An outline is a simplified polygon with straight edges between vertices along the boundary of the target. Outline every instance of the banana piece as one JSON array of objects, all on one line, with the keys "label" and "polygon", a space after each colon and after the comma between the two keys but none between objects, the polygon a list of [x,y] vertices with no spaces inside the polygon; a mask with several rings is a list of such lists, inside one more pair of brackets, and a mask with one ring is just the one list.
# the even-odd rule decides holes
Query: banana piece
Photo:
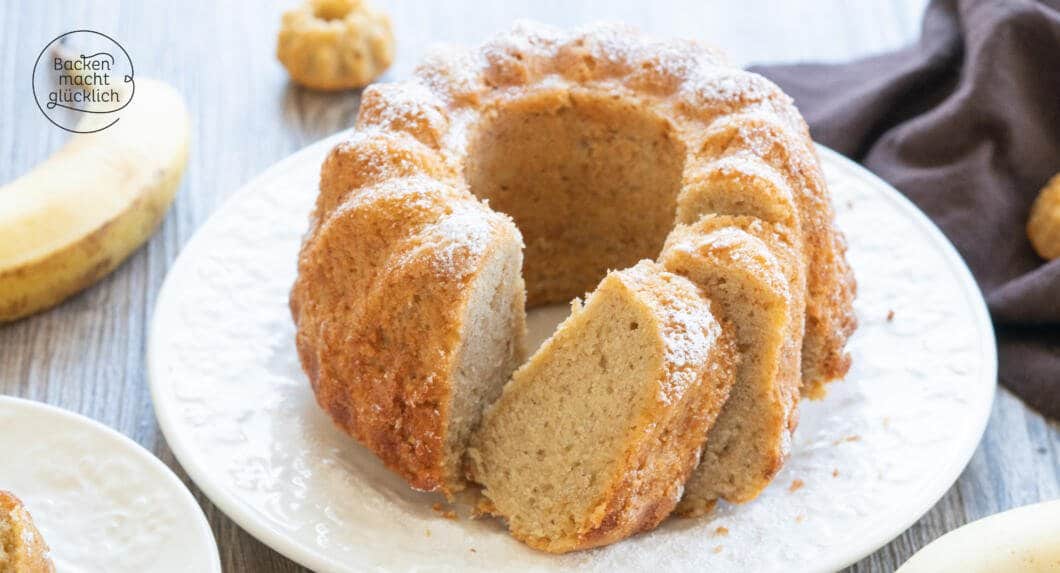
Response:
[{"label": "banana piece", "polygon": [[1060,499],[1013,509],[989,516],[965,525],[942,536],[923,548],[898,569],[897,573],[1055,573],[1060,570]]},{"label": "banana piece", "polygon": [[[96,133],[74,134],[60,150],[25,175],[0,188],[0,322],[12,321],[54,306],[107,275],[153,234],[170,206],[186,164],[190,127],[189,116],[178,92],[163,82],[137,77],[133,101],[119,113],[117,124]],[[79,129],[109,124],[114,119],[106,115],[88,114]]]}]

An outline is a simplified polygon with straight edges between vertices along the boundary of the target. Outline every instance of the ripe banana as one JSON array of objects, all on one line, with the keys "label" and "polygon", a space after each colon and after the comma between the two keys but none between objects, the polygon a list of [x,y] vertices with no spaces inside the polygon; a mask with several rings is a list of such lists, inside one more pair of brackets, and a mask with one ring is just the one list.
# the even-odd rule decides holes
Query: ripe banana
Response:
[{"label": "ripe banana", "polygon": [[[0,188],[0,322],[12,321],[51,307],[106,276],[152,235],[170,206],[186,163],[190,128],[187,111],[177,91],[161,81],[136,78],[135,95],[113,126],[95,133],[74,134],[64,147],[25,175]],[[103,121],[90,113],[83,125],[90,127]]]}]

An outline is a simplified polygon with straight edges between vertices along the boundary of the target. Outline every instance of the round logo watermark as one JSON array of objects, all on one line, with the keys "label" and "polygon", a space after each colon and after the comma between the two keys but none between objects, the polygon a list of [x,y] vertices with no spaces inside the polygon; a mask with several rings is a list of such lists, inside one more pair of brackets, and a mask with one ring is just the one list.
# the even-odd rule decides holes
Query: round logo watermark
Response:
[{"label": "round logo watermark", "polygon": [[134,68],[129,54],[117,41],[103,33],[90,30],[74,30],[56,37],[41,50],[33,69],[32,85],[35,102],[46,118],[57,127],[76,133],[93,133],[107,128],[119,121],[121,111],[131,102],[135,92]]}]

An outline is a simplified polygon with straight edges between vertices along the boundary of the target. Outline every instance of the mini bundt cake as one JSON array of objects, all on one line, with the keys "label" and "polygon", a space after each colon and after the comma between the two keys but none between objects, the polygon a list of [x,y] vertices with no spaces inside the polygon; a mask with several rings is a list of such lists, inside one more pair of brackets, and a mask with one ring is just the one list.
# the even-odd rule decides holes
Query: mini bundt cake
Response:
[{"label": "mini bundt cake", "polygon": [[787,457],[797,417],[804,308],[798,255],[780,230],[754,217],[707,215],[690,226],[678,225],[669,236],[658,261],[668,270],[686,276],[709,294],[721,319],[732,325],[741,359],[731,394],[711,432],[700,465],[688,482],[678,511],[688,516],[706,513],[720,497],[732,502],[746,502],[756,497],[771,481]]},{"label": "mini bundt cake", "polygon": [[49,548],[34,523],[32,518],[20,500],[9,492],[0,489],[0,573],[53,573],[55,569],[49,555]]},{"label": "mini bundt cake", "polygon": [[1049,261],[1060,257],[1060,172],[1051,178],[1041,190],[1032,205],[1026,228],[1031,245],[1041,258]]},{"label": "mini bundt cake", "polygon": [[[737,397],[725,422],[707,440],[705,460],[696,471],[684,511],[696,513],[717,497],[743,502],[758,494],[782,463],[801,395],[820,396],[826,382],[843,376],[850,364],[844,345],[856,325],[852,308],[855,286],[808,129],[788,97],[766,79],[728,65],[721,55],[691,42],[650,40],[623,26],[599,25],[572,32],[523,23],[475,50],[445,49],[434,52],[407,82],[367,87],[353,137],[333,150],[322,166],[319,194],[300,256],[299,275],[291,296],[300,357],[321,405],[337,422],[415,487],[450,494],[465,487],[461,457],[480,415],[521,361],[525,303],[531,307],[570,300],[593,290],[606,273],[658,257],[667,270],[702,283],[703,305],[686,305],[682,325],[712,321],[707,300],[716,297],[726,336],[740,341],[743,369],[730,363]],[[605,543],[658,523],[675,501],[677,470],[642,476],[670,484],[653,490],[654,510],[632,499],[589,516],[567,506],[564,527],[545,529],[546,516],[501,484],[505,470],[530,483],[562,456],[553,455],[517,469],[503,425],[520,417],[499,404],[480,435],[473,472],[517,536],[555,552]],[[635,270],[612,272],[589,300],[611,300],[621,285],[647,296],[670,297],[679,279],[647,280],[664,272],[642,262]],[[542,378],[560,363],[539,352],[510,384],[540,392],[562,381]],[[617,359],[604,339],[596,347],[562,344],[568,330],[595,315],[583,309],[545,347],[566,353],[599,352],[605,365]],[[671,455],[683,463],[700,455],[700,435],[674,440]],[[745,265],[723,261],[728,240],[755,259]],[[702,353],[684,358],[692,371],[712,371],[715,359]],[[566,399],[546,414],[565,421],[582,406]],[[593,488],[615,483],[611,473],[593,475]],[[626,462],[617,458],[599,471],[622,472]],[[752,291],[717,286],[730,278]],[[743,463],[723,449],[754,454]],[[763,434],[741,429],[746,415]],[[677,408],[645,412],[694,415]],[[536,443],[536,428],[519,437]],[[705,253],[680,246],[709,244]],[[623,443],[628,436],[617,431],[608,438]],[[768,404],[753,404],[755,396],[768,396]],[[596,488],[592,500],[611,499]]]},{"label": "mini bundt cake", "polygon": [[574,301],[571,315],[514,376],[497,402],[488,409],[468,451],[471,476],[483,485],[489,511],[505,518],[513,535],[535,548],[559,553],[612,543],[640,531],[652,529],[668,515],[681,497],[684,482],[698,461],[701,445],[732,385],[736,355],[731,335],[716,321],[702,292],[688,279],[666,271],[654,262],[644,261],[628,269],[609,273],[583,304]]},{"label": "mini bundt cake", "polygon": [[386,14],[374,9],[364,0],[309,0],[307,4],[284,13],[277,43],[277,56],[295,82],[313,89],[331,91],[363,87],[385,71],[392,63],[394,51],[394,39],[389,18]]}]

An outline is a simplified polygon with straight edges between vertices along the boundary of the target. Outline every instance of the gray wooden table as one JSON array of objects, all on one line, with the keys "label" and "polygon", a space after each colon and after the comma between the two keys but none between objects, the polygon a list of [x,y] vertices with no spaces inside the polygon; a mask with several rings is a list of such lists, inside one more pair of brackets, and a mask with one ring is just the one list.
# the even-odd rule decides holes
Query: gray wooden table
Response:
[{"label": "gray wooden table", "polygon": [[[303,570],[245,533],[211,504],[181,470],[158,430],[145,378],[144,357],[147,330],[159,285],[183,244],[230,193],[266,167],[298,149],[354,122],[359,94],[317,94],[292,86],[274,57],[276,31],[284,5],[261,2],[214,2],[201,0],[180,2],[0,2],[0,181],[11,180],[56,150],[68,135],[46,121],[31,100],[30,77],[36,55],[52,38],[72,29],[90,28],[115,36],[129,52],[139,74],[167,79],[183,93],[194,119],[191,159],[175,204],[157,235],[110,277],[53,311],[0,328],[0,393],[47,402],[92,417],[132,437],[174,469],[200,501],[216,535],[225,571],[284,572]],[[658,35],[699,38],[725,47],[737,61],[840,60],[897,47],[917,37],[924,0],[780,2],[776,0],[742,0],[731,2],[670,2],[539,0],[506,2],[376,0],[393,16],[398,42],[397,62],[382,80],[406,78],[428,44],[439,42],[476,43],[521,17],[567,26],[599,19],[628,21]],[[926,516],[886,547],[852,567],[852,571],[892,571],[914,552],[943,533],[967,522],[1012,507],[1060,496],[1060,426],[1049,423],[1003,389],[998,395],[984,440],[958,482]]]}]

